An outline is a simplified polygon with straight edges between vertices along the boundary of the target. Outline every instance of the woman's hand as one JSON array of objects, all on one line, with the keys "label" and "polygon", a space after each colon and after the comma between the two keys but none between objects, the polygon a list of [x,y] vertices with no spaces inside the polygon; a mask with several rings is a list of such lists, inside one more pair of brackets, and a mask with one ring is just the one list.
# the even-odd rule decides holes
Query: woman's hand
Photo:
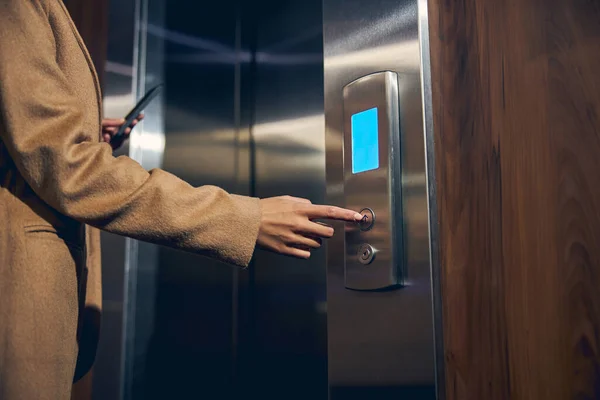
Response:
[{"label": "woman's hand", "polygon": [[331,206],[319,205],[313,205],[309,200],[288,196],[261,199],[262,218],[257,243],[259,247],[278,253],[307,260],[311,255],[311,251],[320,247],[323,239],[330,238],[334,235],[333,227],[314,221],[319,219],[336,220],[357,223],[362,219],[362,215],[354,211]]},{"label": "woman's hand", "polygon": [[113,150],[119,149],[128,138],[133,128],[144,118],[144,114],[140,114],[125,131],[123,136],[119,138],[115,138],[115,136],[121,127],[125,123],[125,119],[104,119],[102,122],[102,140],[112,145]]}]

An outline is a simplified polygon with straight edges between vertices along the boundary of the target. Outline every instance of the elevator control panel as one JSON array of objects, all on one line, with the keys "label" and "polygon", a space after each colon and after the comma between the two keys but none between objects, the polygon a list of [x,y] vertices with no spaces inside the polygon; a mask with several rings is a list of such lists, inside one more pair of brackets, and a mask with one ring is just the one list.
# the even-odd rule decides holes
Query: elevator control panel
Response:
[{"label": "elevator control panel", "polygon": [[363,218],[359,223],[347,225],[345,233],[345,287],[355,290],[378,290],[399,287],[405,283],[405,261],[403,241],[403,217],[401,177],[401,144],[399,74],[386,70],[362,77],[343,87],[344,131],[344,187],[345,207],[361,211]]}]

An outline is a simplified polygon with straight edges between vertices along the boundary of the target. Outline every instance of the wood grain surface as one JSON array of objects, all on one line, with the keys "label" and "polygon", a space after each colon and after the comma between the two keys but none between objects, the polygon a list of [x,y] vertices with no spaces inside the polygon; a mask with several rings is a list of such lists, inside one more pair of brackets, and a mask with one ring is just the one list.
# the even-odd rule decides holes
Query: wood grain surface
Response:
[{"label": "wood grain surface", "polygon": [[67,8],[81,35],[89,51],[94,63],[102,84],[103,76],[107,53],[109,0],[62,0]]},{"label": "wood grain surface", "polygon": [[431,48],[434,119],[443,303],[447,399],[534,399],[600,399],[600,159],[600,1],[588,0],[488,0],[428,0]]}]

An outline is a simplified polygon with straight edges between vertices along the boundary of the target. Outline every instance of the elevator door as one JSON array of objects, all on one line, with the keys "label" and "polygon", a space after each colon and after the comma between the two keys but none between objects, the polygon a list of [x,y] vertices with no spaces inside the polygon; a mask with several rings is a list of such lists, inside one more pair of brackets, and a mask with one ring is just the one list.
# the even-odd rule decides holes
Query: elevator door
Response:
[{"label": "elevator door", "polygon": [[[255,37],[251,50],[255,56],[251,79],[252,87],[241,86],[254,95],[249,105],[253,114],[251,123],[253,195],[263,198],[272,196],[289,195],[306,198],[315,203],[323,203],[325,199],[325,174],[321,0],[289,0],[283,1],[262,0],[245,3],[242,24],[242,42]],[[242,274],[240,289],[239,355],[241,364],[239,376],[246,391],[266,400],[293,399],[327,400],[326,296],[325,249],[314,251],[309,261],[297,260],[257,250],[248,275]]]}]

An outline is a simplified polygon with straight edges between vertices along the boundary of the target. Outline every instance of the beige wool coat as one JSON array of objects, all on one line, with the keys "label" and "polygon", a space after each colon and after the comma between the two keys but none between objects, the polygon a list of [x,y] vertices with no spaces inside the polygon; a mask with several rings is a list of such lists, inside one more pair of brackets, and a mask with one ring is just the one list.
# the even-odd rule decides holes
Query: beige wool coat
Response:
[{"label": "beige wool coat", "polygon": [[115,158],[109,145],[100,141],[102,97],[96,73],[86,48],[61,0],[0,0],[0,399],[68,399],[74,377],[81,377],[93,364],[101,307],[99,229],[141,240],[213,257],[242,267],[247,265],[253,253],[260,222],[260,207],[257,199],[232,195],[216,187],[194,187],[162,170],[147,171],[129,157]]}]

